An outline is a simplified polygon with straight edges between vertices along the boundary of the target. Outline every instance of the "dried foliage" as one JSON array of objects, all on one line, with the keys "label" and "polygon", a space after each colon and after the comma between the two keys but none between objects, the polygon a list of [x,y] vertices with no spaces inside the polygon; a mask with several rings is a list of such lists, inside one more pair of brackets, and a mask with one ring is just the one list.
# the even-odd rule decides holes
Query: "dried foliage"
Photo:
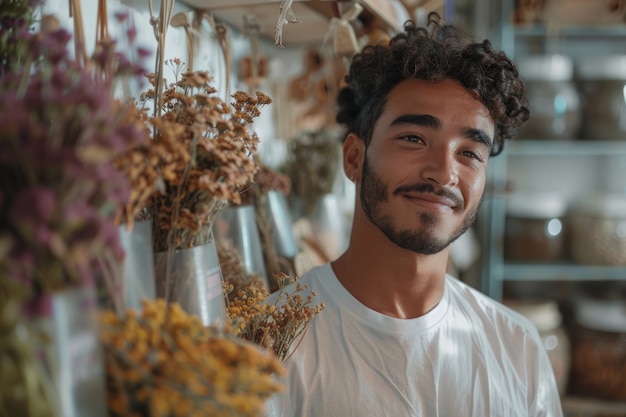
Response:
[{"label": "dried foliage", "polygon": [[55,399],[55,393],[49,381],[46,371],[38,359],[37,352],[37,347],[45,343],[47,338],[42,334],[35,332],[22,321],[23,313],[17,299],[14,298],[0,304],[0,388],[0,416],[56,417],[54,411],[58,405]]},{"label": "dried foliage", "polygon": [[248,184],[240,194],[240,205],[256,205],[256,204],[261,196],[266,194],[270,191],[279,191],[286,195],[289,195],[291,188],[291,181],[288,176],[273,169],[259,162],[257,162],[258,169],[252,182]]},{"label": "dried foliage", "polygon": [[265,401],[273,394],[281,391],[282,387],[276,380],[285,370],[273,354],[241,340],[225,329],[205,327],[197,316],[188,316],[177,304],[167,304],[162,298],[155,301],[145,301],[140,313],[130,309],[122,318],[111,312],[104,312],[101,317],[101,338],[105,353],[109,414],[113,417],[143,416],[148,417],[202,417],[207,416],[223,417],[265,416]]},{"label": "dried foliage", "polygon": [[[297,343],[303,337],[311,322],[324,308],[324,304],[313,305],[313,298],[317,294],[313,291],[308,291],[308,286],[299,284],[297,277],[293,278],[283,274],[275,278],[280,288],[276,294],[273,303],[267,303],[268,292],[259,285],[254,283],[243,289],[239,290],[234,300],[230,302],[227,311],[228,316],[234,327],[237,335],[245,340],[250,341],[271,351],[283,362],[287,360],[291,352],[297,347]],[[304,292],[310,293],[303,296]]]},{"label": "dried foliage", "polygon": [[161,178],[161,167],[170,157],[170,149],[166,141],[156,143],[151,140],[148,124],[148,117],[145,111],[133,105],[128,107],[126,119],[131,123],[135,123],[137,129],[145,133],[144,139],[134,144],[125,152],[117,156],[114,160],[115,167],[125,175],[130,187],[130,193],[126,202],[119,208],[116,218],[116,224],[126,224],[128,228],[132,228],[134,221],[140,217],[142,212],[148,205],[154,193],[158,191]]},{"label": "dried foliage", "polygon": [[292,182],[294,195],[302,199],[305,211],[312,209],[315,203],[326,194],[331,193],[334,185],[339,167],[341,150],[339,136],[325,128],[315,132],[306,132],[289,143],[290,157],[284,169]]},{"label": "dried foliage", "polygon": [[0,27],[0,77],[8,72],[16,71],[23,67],[28,60],[29,37],[31,37],[30,28],[35,20],[35,8],[40,5],[41,0],[16,0],[6,1],[2,1],[2,7]]},{"label": "dried foliage", "polygon": [[224,282],[226,287],[230,289],[227,295],[229,301],[233,301],[236,294],[241,290],[252,283],[257,283],[262,287],[264,284],[264,278],[257,274],[246,272],[244,261],[239,251],[230,244],[224,241],[217,241],[216,245],[220,267]]},{"label": "dried foliage", "polygon": [[[198,240],[198,234],[212,224],[218,212],[231,202],[236,204],[240,202],[239,191],[254,178],[257,167],[252,156],[257,151],[258,137],[249,127],[259,115],[261,107],[272,102],[269,97],[257,91],[255,98],[240,90],[232,95],[234,101],[229,105],[216,95],[210,75],[204,71],[184,72],[180,60],[169,60],[169,64],[175,75],[175,82],[167,85],[163,93],[163,115],[150,119],[154,129],[153,139],[156,144],[165,142],[170,148],[169,160],[162,166],[163,192],[154,195],[151,204],[154,220],[154,251],[188,248],[204,243]],[[155,99],[155,93],[153,89],[141,95],[144,103]],[[149,79],[154,86],[154,76]]]}]

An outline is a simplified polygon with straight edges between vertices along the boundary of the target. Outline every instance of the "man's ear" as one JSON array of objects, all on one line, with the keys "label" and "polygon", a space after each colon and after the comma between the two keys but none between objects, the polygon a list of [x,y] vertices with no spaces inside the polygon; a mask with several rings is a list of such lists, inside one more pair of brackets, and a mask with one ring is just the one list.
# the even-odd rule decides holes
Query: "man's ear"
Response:
[{"label": "man's ear", "polygon": [[355,133],[349,133],[347,136],[343,144],[343,166],[346,176],[353,182],[358,183],[361,178],[361,171],[366,149],[364,141]]}]

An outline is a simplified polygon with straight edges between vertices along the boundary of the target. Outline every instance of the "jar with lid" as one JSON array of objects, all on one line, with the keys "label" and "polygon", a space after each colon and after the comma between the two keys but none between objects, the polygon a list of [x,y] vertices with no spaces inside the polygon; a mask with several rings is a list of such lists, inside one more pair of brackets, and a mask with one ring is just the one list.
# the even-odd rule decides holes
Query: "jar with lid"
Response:
[{"label": "jar with lid", "polygon": [[520,57],[517,62],[520,75],[525,82],[531,117],[524,127],[519,130],[518,137],[522,139],[568,140],[575,139],[578,133],[582,119],[581,100],[577,89],[573,81],[573,61],[568,56],[555,54]]},{"label": "jar with lid", "polygon": [[626,265],[626,194],[592,194],[578,199],[571,203],[567,223],[571,232],[571,255],[573,260],[578,263],[592,265],[610,265],[617,266]]},{"label": "jar with lid", "polygon": [[583,123],[582,132],[583,138],[593,140],[626,140],[626,55],[608,55],[610,56],[590,57],[579,62],[577,71],[583,98]]},{"label": "jar with lid", "polygon": [[576,326],[572,334],[572,362],[570,384],[570,390],[573,394],[588,397],[614,401],[626,401],[626,300],[620,299],[608,300],[583,298],[576,301]]},{"label": "jar with lid", "polygon": [[556,261],[565,258],[564,218],[567,210],[566,200],[557,194],[531,193],[519,193],[510,196],[507,202],[504,241],[504,256],[507,260],[520,261]]},{"label": "jar with lid", "polygon": [[534,324],[538,331],[551,363],[560,395],[564,395],[566,391],[570,372],[571,360],[571,343],[568,335],[562,324],[562,316],[557,302],[553,300],[509,300],[505,303],[526,317]]}]

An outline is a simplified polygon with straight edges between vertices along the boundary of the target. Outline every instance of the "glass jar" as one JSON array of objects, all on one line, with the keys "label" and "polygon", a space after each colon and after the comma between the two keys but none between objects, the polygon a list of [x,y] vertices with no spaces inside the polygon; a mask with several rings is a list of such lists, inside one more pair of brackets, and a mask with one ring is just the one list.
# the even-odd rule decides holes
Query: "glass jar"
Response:
[{"label": "glass jar", "polygon": [[567,209],[565,200],[560,196],[552,194],[523,194],[519,193],[510,197],[507,202],[505,226],[504,256],[507,260],[524,261],[552,261],[564,259],[565,244],[563,219]]},{"label": "glass jar", "polygon": [[526,300],[522,301],[508,301],[508,305],[526,317],[536,326],[551,363],[553,369],[559,392],[562,396],[565,394],[569,377],[571,361],[571,345],[569,337],[562,324],[562,316],[557,302],[552,300]]},{"label": "glass jar", "polygon": [[583,138],[593,140],[626,140],[626,55],[611,55],[599,57],[591,57],[580,62],[578,66],[578,72],[583,98]]},{"label": "glass jar", "polygon": [[576,304],[576,328],[572,335],[573,350],[570,386],[572,393],[577,395],[607,400],[626,401],[626,300],[607,300],[581,299]]},{"label": "glass jar", "polygon": [[573,62],[568,56],[552,55],[527,56],[518,59],[518,67],[520,75],[525,82],[527,95],[531,117],[524,127],[519,130],[518,137],[522,139],[568,140],[576,138],[581,124],[582,118],[581,100],[577,89],[573,81]]},{"label": "glass jar", "polygon": [[572,203],[568,217],[568,223],[571,234],[570,242],[572,259],[577,263],[591,265],[610,265],[617,266],[626,265],[626,195],[618,194],[594,194],[578,199]]}]

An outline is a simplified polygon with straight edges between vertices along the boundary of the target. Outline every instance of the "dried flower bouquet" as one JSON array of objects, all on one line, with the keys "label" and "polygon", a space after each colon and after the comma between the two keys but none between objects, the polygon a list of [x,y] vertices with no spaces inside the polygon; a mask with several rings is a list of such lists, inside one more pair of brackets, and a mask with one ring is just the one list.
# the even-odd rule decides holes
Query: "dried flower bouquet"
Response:
[{"label": "dried flower bouquet", "polygon": [[273,394],[283,389],[276,379],[285,371],[272,353],[236,338],[229,330],[205,327],[197,316],[189,316],[176,304],[167,304],[162,298],[155,301],[145,301],[139,313],[129,309],[122,318],[108,311],[102,314],[102,341],[105,353],[109,411],[112,417],[139,415],[147,417],[191,417],[195,416],[262,417],[265,412],[265,401]]},{"label": "dried flower bouquet", "polygon": [[[313,291],[309,291],[308,286],[300,284],[297,277],[291,277],[285,274],[274,277],[280,286],[273,303],[267,303],[269,293],[257,283],[253,283],[243,289],[238,290],[236,295],[227,308],[228,317],[235,329],[236,334],[241,338],[261,346],[271,351],[282,361],[286,361],[306,332],[315,316],[319,314],[325,307],[323,303],[317,305],[313,304],[313,298],[317,294]],[[233,288],[226,288],[227,293]]]},{"label": "dried flower bouquet", "polygon": [[[244,92],[238,91],[231,96],[235,100],[229,105],[216,95],[217,91],[211,84],[213,78],[205,71],[184,72],[182,63],[178,60],[171,60],[167,63],[173,68],[176,82],[167,85],[163,93],[163,104],[162,115],[151,119],[154,129],[153,138],[156,144],[166,143],[170,150],[169,160],[162,166],[163,191],[154,195],[151,202],[151,210],[154,217],[154,248],[156,252],[193,247],[205,243],[209,237],[211,226],[218,212],[230,202],[239,203],[239,191],[253,179],[257,167],[252,157],[257,148],[259,138],[249,127],[260,114],[260,107],[271,102],[269,97],[259,92],[253,97]],[[141,95],[143,103],[156,99],[153,89]],[[155,84],[153,75],[150,83]]]}]

